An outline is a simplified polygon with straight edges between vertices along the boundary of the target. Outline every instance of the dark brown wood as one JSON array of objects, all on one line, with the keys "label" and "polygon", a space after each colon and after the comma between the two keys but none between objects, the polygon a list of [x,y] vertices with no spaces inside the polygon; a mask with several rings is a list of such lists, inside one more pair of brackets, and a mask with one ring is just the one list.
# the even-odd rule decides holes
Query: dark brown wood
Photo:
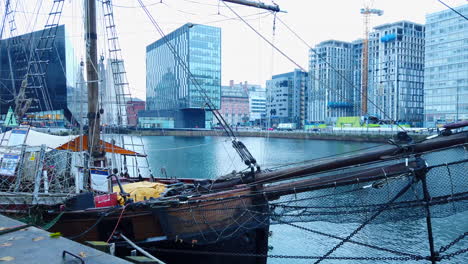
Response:
[{"label": "dark brown wood", "polygon": [[248,188],[240,188],[240,189],[206,195],[192,199],[195,202],[183,204],[175,208],[171,208],[166,210],[169,226],[165,232],[169,239],[176,239],[192,235],[198,235],[224,229],[233,226],[237,226],[247,221],[250,215],[243,215],[247,209],[251,209],[252,201],[251,190]]},{"label": "dark brown wood", "polygon": [[[96,0],[85,0],[85,30],[86,52],[86,63],[88,95],[88,143],[90,156],[95,159],[101,159],[102,155],[99,144],[100,140],[100,116],[98,110],[98,96],[99,92],[97,67],[98,69],[97,58],[97,41],[96,18]],[[100,166],[100,163],[95,165]]]},{"label": "dark brown wood", "polygon": [[342,168],[349,166],[359,165],[367,163],[400,156],[405,153],[410,154],[419,154],[425,152],[437,150],[461,144],[465,144],[468,143],[468,132],[465,132],[444,137],[440,137],[436,138],[412,145],[399,147],[401,146],[390,145],[379,147],[375,149],[369,150],[361,154],[349,154],[345,156],[320,159],[303,166],[278,170],[271,172],[262,172],[255,175],[255,183],[263,183],[279,181],[297,177],[306,176],[313,173],[322,172],[335,169]]},{"label": "dark brown wood", "polygon": [[277,199],[281,196],[298,193],[327,188],[331,188],[345,185],[349,185],[359,183],[363,183],[400,175],[407,173],[411,173],[417,166],[416,162],[409,162],[407,166],[406,163],[400,163],[392,165],[382,166],[367,169],[362,171],[343,174],[344,173],[337,174],[290,182],[267,186],[265,186],[263,190],[270,201],[271,200]]}]

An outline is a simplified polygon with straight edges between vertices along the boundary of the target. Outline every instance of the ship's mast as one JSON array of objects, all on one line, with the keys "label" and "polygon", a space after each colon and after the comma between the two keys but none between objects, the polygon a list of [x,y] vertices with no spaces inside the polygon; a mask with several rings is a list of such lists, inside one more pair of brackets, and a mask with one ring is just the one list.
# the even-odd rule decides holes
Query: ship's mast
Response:
[{"label": "ship's mast", "polygon": [[88,93],[88,115],[87,113],[88,121],[88,142],[90,159],[92,166],[103,166],[102,161],[103,161],[104,153],[100,148],[100,114],[98,110],[98,93],[99,89],[98,84],[97,61],[97,46],[96,13],[96,0],[85,0],[85,30],[86,52],[87,89]]}]

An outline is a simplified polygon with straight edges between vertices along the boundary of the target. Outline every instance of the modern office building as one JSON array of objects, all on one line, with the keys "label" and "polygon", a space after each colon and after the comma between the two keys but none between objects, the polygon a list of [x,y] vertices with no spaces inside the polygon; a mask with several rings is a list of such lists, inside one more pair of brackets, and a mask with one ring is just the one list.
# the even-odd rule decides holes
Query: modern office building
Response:
[{"label": "modern office building", "polygon": [[414,126],[422,126],[423,120],[423,89],[424,67],[424,33],[425,29],[423,25],[407,21],[401,21],[393,23],[376,26],[369,36],[369,50],[368,95],[369,100],[368,105],[368,113],[379,118],[381,120],[396,121],[400,123],[405,123]]},{"label": "modern office building", "polygon": [[[425,126],[432,127],[441,124],[464,120],[468,120],[468,21],[458,14],[448,9],[443,11],[429,14],[426,17],[425,61],[424,78],[424,104]],[[464,16],[468,16],[468,4],[453,8]]]},{"label": "modern office building", "polygon": [[213,121],[212,114],[206,106],[205,94],[213,104],[215,108],[219,110],[221,99],[221,28],[188,23],[172,32],[165,37],[147,46],[146,51],[146,72],[147,110],[167,110],[181,112],[176,114],[175,127],[182,128],[201,128],[209,126]]},{"label": "modern office building", "polygon": [[260,86],[256,87],[253,87],[256,89],[249,89],[249,111],[250,121],[252,125],[258,126],[262,125],[266,115],[266,90]]},{"label": "modern office building", "polygon": [[227,123],[234,126],[237,125],[244,125],[250,120],[249,113],[249,101],[248,92],[242,86],[238,85],[232,85],[228,86],[222,86],[221,91],[221,107],[219,111],[222,115]]},{"label": "modern office building", "polygon": [[[48,53],[48,60],[47,69],[40,84],[29,82],[24,93],[26,99],[31,99],[31,104],[27,111],[28,115],[27,119],[31,119],[34,116],[45,116],[40,113],[48,113],[52,111],[54,116],[61,115],[70,121],[73,114],[71,110],[73,106],[69,100],[74,92],[81,68],[78,61],[74,56],[74,51],[70,41],[66,36],[66,30],[64,25],[56,27],[56,34],[54,47]],[[0,97],[2,101],[0,105],[0,111],[3,115],[8,111],[9,107],[15,108],[15,94],[17,95],[20,90],[21,85],[28,68],[28,63],[34,60],[30,55],[36,48],[41,37],[48,37],[45,30],[41,30],[7,39],[0,40]]]},{"label": "modern office building", "polygon": [[291,72],[272,76],[272,80],[267,80],[266,87],[266,96],[267,100],[266,105],[266,115],[271,127],[280,123],[296,123],[298,128],[303,126],[307,117],[306,114],[306,107],[308,83],[308,73],[307,73],[297,69]]},{"label": "modern office building", "polygon": [[323,122],[330,124],[335,123],[338,117],[349,116],[355,115],[355,94],[357,93],[353,85],[354,73],[354,56],[353,43],[334,40],[329,40],[320,43],[313,49],[309,51],[309,70],[310,86],[308,98],[308,120],[310,123]]}]

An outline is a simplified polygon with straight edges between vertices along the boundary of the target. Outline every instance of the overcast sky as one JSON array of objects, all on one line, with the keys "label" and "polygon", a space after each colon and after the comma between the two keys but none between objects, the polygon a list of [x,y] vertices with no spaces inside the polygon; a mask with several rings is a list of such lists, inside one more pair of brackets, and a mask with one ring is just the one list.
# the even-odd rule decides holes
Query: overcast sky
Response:
[{"label": "overcast sky", "polygon": [[[153,16],[167,34],[188,22],[211,25],[222,28],[222,84],[228,84],[230,79],[236,82],[246,81],[264,86],[267,79],[270,79],[272,75],[291,71],[297,67],[272,49],[266,42],[259,37],[218,0],[143,0]],[[359,10],[367,3],[372,2],[372,7],[384,10],[384,15],[380,17],[374,16],[371,20],[372,26],[404,20],[425,24],[425,14],[446,9],[438,0],[376,0],[372,1],[354,0],[274,0],[285,13],[278,13],[277,17],[291,28],[311,46],[330,39],[350,41],[363,37],[363,21]],[[135,96],[145,100],[145,48],[149,44],[161,38],[138,4],[138,0],[114,0],[114,10],[117,28],[130,83]],[[227,3],[252,26],[276,45],[301,66],[307,69],[308,47],[292,34],[280,21],[276,20],[275,34],[273,36],[274,15],[264,10]],[[24,19],[27,23],[18,22],[22,31],[43,29],[45,15],[50,9],[47,3],[42,4],[38,19],[31,19],[39,8],[37,3],[46,1],[19,0],[17,20]],[[81,7],[83,0],[66,0],[62,20],[68,27],[67,34],[77,44],[83,37],[83,27]],[[453,7],[468,4],[468,0],[442,0],[447,4]],[[75,47],[78,60],[83,56],[83,48]],[[105,53],[106,47],[101,45],[100,52]],[[102,30],[103,25],[102,21],[97,24]],[[2,15],[5,0],[2,0]],[[268,4],[272,4],[271,0],[264,0]]]}]

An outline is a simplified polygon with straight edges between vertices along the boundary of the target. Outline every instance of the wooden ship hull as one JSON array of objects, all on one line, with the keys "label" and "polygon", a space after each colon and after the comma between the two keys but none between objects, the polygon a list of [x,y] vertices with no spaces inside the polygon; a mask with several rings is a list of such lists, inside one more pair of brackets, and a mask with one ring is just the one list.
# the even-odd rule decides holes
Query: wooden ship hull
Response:
[{"label": "wooden ship hull", "polygon": [[[116,245],[116,255],[121,256],[128,256],[132,248],[125,242],[112,237],[121,233],[150,252],[159,259],[168,263],[190,262],[196,259],[196,263],[229,263],[266,263],[268,248],[269,218],[267,201],[263,198],[252,196],[249,188],[242,188],[233,190],[197,197],[198,202],[173,205],[167,205],[155,204],[150,201],[141,203],[127,205],[123,211],[123,207],[117,208],[110,207],[71,211],[64,212],[60,219],[49,231],[54,232],[59,232],[64,236],[80,242],[93,241],[107,241],[112,238]],[[58,212],[46,214],[45,218],[51,221],[57,216]],[[242,253],[239,257],[231,256],[227,259],[225,254],[237,253]],[[245,197],[238,199],[239,195]],[[198,201],[203,198],[203,202]]]}]

